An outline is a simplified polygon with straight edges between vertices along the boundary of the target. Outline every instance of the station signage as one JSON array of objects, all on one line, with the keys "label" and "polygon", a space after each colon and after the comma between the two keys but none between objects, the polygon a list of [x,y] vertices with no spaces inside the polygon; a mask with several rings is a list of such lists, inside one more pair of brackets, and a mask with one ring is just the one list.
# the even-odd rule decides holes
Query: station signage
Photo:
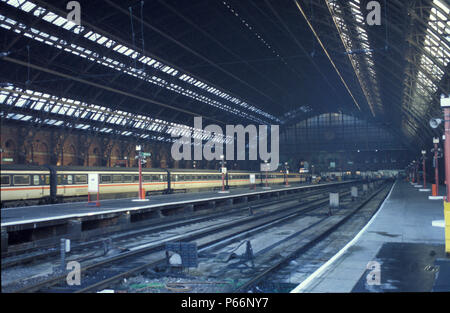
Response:
[{"label": "station signage", "polygon": [[98,192],[99,190],[99,174],[95,173],[89,173],[88,176],[88,192]]}]

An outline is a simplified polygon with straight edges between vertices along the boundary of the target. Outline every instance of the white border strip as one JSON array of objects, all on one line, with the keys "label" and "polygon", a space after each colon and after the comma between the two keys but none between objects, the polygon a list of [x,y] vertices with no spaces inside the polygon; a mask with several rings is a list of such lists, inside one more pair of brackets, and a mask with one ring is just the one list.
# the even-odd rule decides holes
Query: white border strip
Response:
[{"label": "white border strip", "polygon": [[381,211],[383,209],[386,202],[389,198],[394,188],[397,183],[397,180],[392,187],[388,195],[377,212],[360,232],[337,253],[330,259],[298,285],[297,287],[290,291],[290,293],[299,293],[303,292],[308,285],[317,277],[325,271],[333,263],[340,257],[352,246],[356,243],[361,236],[366,230],[373,222],[377,216]]},{"label": "white border strip", "polygon": [[[218,196],[206,198],[186,200],[181,201],[157,203],[144,206],[133,207],[114,209],[84,213],[78,213],[56,216],[23,220],[1,223],[1,227],[27,224],[71,218],[76,218],[121,212],[122,212],[146,209],[175,205],[196,203],[206,201],[220,200],[239,197],[263,194],[272,193],[282,191],[301,189],[311,188],[315,189],[321,186],[349,184],[356,181],[347,181],[345,182],[320,184],[300,186],[288,188],[279,188],[266,191],[262,191],[246,193],[240,193],[224,196]],[[82,202],[83,206],[78,208],[81,209],[87,208],[86,203]],[[70,205],[70,203],[63,203],[55,205]],[[29,207],[20,207],[29,210],[32,206]],[[6,216],[2,216],[2,219],[7,218]],[[119,199],[109,199],[112,200],[121,200]],[[39,206],[34,206],[32,207],[39,208]],[[77,205],[81,205],[79,201]],[[102,200],[101,203],[106,200]]]}]

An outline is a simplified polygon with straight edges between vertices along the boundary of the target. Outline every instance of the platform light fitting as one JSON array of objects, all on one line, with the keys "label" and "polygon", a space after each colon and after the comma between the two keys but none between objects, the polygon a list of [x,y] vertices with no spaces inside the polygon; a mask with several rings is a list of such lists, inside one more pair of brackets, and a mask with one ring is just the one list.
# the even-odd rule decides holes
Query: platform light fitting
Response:
[{"label": "platform light fitting", "polygon": [[449,95],[445,96],[446,95],[441,95],[440,104],[441,107],[443,108],[450,107],[450,97]]},{"label": "platform light fitting", "polygon": [[435,118],[431,118],[429,122],[429,125],[434,129],[438,127],[443,121],[442,119]]}]

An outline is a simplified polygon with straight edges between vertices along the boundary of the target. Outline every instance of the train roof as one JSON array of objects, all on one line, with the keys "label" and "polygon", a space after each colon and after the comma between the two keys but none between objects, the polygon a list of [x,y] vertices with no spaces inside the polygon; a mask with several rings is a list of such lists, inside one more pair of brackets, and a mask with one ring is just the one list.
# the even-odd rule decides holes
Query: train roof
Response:
[{"label": "train roof", "polygon": [[[57,166],[47,165],[39,166],[35,165],[13,164],[1,164],[1,170],[18,170],[41,171],[49,171],[50,168],[55,169],[58,171],[98,171],[121,172],[134,172],[138,171],[138,167],[96,167],[74,166]],[[149,168],[143,167],[142,170],[144,172],[158,172],[167,173],[167,171],[174,173],[194,172],[203,173],[220,173],[220,169],[196,169],[192,168],[188,169],[171,169],[153,168]],[[248,174],[255,173],[259,173],[259,171],[235,170],[228,170],[229,173],[233,174],[244,173]],[[280,173],[276,171],[270,173]],[[290,174],[296,174],[295,172]]]},{"label": "train roof", "polygon": [[1,164],[0,168],[2,172],[3,171],[9,170],[8,171],[14,170],[18,170],[37,171],[49,171],[49,166],[47,166],[43,165],[43,166],[19,164],[20,165],[12,164]]},{"label": "train roof", "polygon": [[[96,167],[74,166],[61,166],[55,167],[57,166],[53,167],[58,171],[89,171],[96,172],[94,171],[123,172],[135,172],[139,171],[137,167],[100,167],[94,166]],[[167,170],[159,168],[149,168],[143,167],[142,170],[144,172],[162,172],[166,173],[168,171]]]}]

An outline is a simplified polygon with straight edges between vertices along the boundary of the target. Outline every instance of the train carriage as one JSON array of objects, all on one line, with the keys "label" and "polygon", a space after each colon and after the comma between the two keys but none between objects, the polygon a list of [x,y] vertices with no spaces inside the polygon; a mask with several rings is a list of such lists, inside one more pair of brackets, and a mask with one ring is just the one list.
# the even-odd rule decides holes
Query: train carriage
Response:
[{"label": "train carriage", "polygon": [[221,187],[222,185],[222,174],[217,170],[190,169],[170,169],[170,189],[174,191],[195,190],[209,188],[211,189]]},{"label": "train carriage", "polygon": [[[57,197],[73,197],[86,196],[88,189],[88,174],[99,174],[99,192],[103,198],[117,198],[129,196],[134,196],[139,187],[139,171],[135,168],[113,168],[93,167],[89,168],[81,167],[58,167],[56,171],[57,179]],[[160,191],[167,190],[168,172],[162,169],[156,169],[142,168],[142,185],[145,190]]]},{"label": "train carriage", "polygon": [[[132,197],[136,196],[139,186],[139,173],[137,168],[119,168],[68,166],[61,167],[51,166],[1,165],[1,206],[36,204],[61,202],[66,201],[76,201],[88,195],[88,175],[93,173],[99,175],[99,189],[100,199]],[[194,191],[212,189],[218,189],[222,187],[222,173],[218,170],[186,169],[165,169],[143,168],[142,173],[143,187],[148,195],[151,192],[160,192],[167,193],[181,191]],[[255,174],[255,184],[265,185],[267,176],[267,184],[282,184],[286,182],[286,174],[282,172],[256,172],[237,170],[229,170],[225,176],[224,183],[226,188],[250,186],[250,175]],[[288,174],[288,180],[290,184],[306,181],[305,177],[299,174]]]},{"label": "train carriage", "polygon": [[[257,175],[256,173],[247,171],[240,171],[230,170],[232,171],[228,171],[227,175],[228,177],[228,185],[231,187],[237,187],[246,186],[250,185],[250,175],[253,174]],[[255,182],[257,182],[256,176],[255,178]]]},{"label": "train carriage", "polygon": [[48,167],[21,165],[2,165],[1,172],[1,190],[0,194],[2,202],[9,201],[31,201],[41,203],[49,202],[50,196],[50,171]]}]

